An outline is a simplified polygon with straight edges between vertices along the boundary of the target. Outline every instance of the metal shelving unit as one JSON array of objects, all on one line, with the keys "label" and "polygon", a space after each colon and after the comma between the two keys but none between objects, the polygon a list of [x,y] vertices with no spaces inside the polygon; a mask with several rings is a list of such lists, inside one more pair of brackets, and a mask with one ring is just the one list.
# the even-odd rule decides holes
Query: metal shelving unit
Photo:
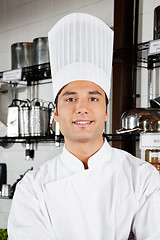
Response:
[{"label": "metal shelving unit", "polygon": [[[122,59],[128,60],[129,64],[132,62],[132,67],[134,63],[136,65],[133,67],[147,68],[147,69],[151,66],[154,68],[160,67],[160,54],[149,56],[148,57],[149,42],[145,42],[137,45],[138,46],[133,46],[115,50],[113,54],[113,59],[114,63],[117,63],[122,64]],[[22,77],[18,84],[25,84],[28,86],[34,85],[41,84],[51,83],[51,76],[50,63],[48,62],[49,63],[22,68]],[[28,143],[37,142],[55,142],[55,134],[51,135],[43,136],[16,137],[0,137],[0,144],[5,143],[19,143],[30,142]],[[127,136],[130,136],[129,141],[138,141],[139,139],[139,134],[132,133],[130,134],[104,134],[104,136],[107,140],[108,141],[126,141]],[[61,134],[58,138],[58,141],[63,142],[64,142],[64,138]],[[2,78],[3,80],[3,72],[0,72],[0,83],[3,83]],[[131,61],[131,57],[132,59],[134,61]]]},{"label": "metal shelving unit", "polygon": [[132,66],[133,65],[135,61],[135,67],[145,68],[149,68],[148,67],[150,64],[153,65],[153,68],[157,68],[160,67],[160,54],[152,55],[153,56],[148,56],[149,44],[151,42],[143,42],[145,43],[141,43],[136,46],[132,46],[119,49],[115,50],[113,54],[113,58],[115,63],[121,63],[120,59],[125,59],[129,61],[127,62],[131,62],[131,58],[134,59],[136,60],[132,62]]},{"label": "metal shelving unit", "polygon": [[[41,84],[41,82],[43,83],[42,79],[43,80],[51,79],[51,75],[50,64],[49,62],[47,63],[42,64],[38,65],[35,65],[27,67],[22,68],[22,74],[21,81],[19,81],[19,85],[20,84],[22,83],[20,82],[27,83],[28,86],[30,86],[32,82],[32,86],[35,82],[35,84]],[[0,72],[0,82],[2,82],[4,72]],[[10,69],[9,71],[11,71]]]}]

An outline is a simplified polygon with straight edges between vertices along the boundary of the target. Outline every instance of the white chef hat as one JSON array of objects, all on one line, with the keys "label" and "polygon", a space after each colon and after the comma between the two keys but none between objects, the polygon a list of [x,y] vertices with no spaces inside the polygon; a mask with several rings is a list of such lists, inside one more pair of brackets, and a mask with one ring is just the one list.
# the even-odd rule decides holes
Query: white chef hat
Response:
[{"label": "white chef hat", "polygon": [[60,20],[56,24],[48,33],[49,46],[50,60],[51,70],[53,82],[53,96],[55,101],[57,94],[61,88],[72,81],[79,80],[86,80],[91,81],[95,83],[101,87],[106,93],[109,98],[110,91],[111,75],[112,63],[113,41],[113,31],[102,21],[96,17],[88,14],[82,13],[71,13]]}]

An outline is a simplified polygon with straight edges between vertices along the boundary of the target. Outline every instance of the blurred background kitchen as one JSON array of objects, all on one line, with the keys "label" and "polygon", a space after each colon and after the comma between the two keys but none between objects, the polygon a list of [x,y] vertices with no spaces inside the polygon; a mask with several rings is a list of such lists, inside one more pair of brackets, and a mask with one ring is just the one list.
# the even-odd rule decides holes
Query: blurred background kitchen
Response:
[{"label": "blurred background kitchen", "polygon": [[[159,68],[160,57],[158,53],[160,52],[160,44],[158,40],[160,37],[160,8],[157,8],[160,4],[159,0],[58,0],[0,0],[0,185],[1,189],[0,204],[0,229],[7,227],[7,221],[13,194],[16,184],[23,176],[28,169],[36,168],[44,162],[52,158],[61,152],[63,145],[63,139],[59,137],[59,131],[52,118],[52,113],[54,109],[52,102],[52,88],[49,64],[47,38],[47,34],[54,24],[65,15],[72,12],[82,12],[91,14],[97,16],[110,26],[115,32],[112,91],[109,108],[109,119],[106,125],[105,135],[111,145],[124,149],[145,160],[155,160],[154,164],[159,170],[160,154],[160,72]],[[130,131],[122,137],[122,133],[117,134],[116,130],[122,128]],[[155,50],[154,43],[150,43],[153,39],[159,48]],[[7,70],[23,69],[17,72]],[[2,188],[2,184],[9,184],[6,186]],[[140,122],[138,117],[143,116]],[[147,56],[150,49],[151,55]],[[154,110],[148,108],[154,106]],[[147,118],[143,119],[147,114]]]}]

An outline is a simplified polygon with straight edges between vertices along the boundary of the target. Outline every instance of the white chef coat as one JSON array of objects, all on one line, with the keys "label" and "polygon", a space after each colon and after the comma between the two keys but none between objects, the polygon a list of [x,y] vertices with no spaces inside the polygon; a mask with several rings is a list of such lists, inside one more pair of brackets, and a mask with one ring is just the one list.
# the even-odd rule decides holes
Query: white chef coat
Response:
[{"label": "white chef coat", "polygon": [[89,169],[84,169],[83,163],[64,148],[62,153],[55,158],[47,162],[37,170],[31,171],[18,183],[14,197],[9,218],[8,225],[9,239],[12,240],[127,240],[131,229],[134,233],[137,240],[160,240],[160,176],[157,170],[150,164],[133,156],[128,153],[121,150],[110,147],[106,141],[99,151],[89,158],[88,163]]}]

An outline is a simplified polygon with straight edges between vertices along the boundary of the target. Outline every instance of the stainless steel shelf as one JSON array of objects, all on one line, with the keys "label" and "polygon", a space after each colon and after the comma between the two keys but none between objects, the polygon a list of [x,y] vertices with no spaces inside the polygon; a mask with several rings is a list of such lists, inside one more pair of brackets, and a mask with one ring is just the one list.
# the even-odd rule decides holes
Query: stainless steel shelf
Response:
[{"label": "stainless steel shelf", "polygon": [[[0,137],[0,145],[2,145],[6,143],[26,143],[45,142],[55,142],[55,134],[48,136],[37,136],[17,137]],[[139,141],[139,135],[138,133],[116,134],[107,134],[103,133],[103,137],[109,142],[114,141]],[[64,143],[64,139],[63,135],[58,135],[60,136],[56,136],[56,141]]]},{"label": "stainless steel shelf", "polygon": [[[37,83],[37,81],[40,85],[41,80],[50,79],[51,77],[50,63],[49,62],[47,63],[42,64],[38,65],[35,65],[27,67],[22,68],[22,74],[21,81],[26,82],[28,86],[30,86],[32,82],[33,83]],[[3,72],[0,72],[0,81],[2,81],[3,75],[4,70]]]},{"label": "stainless steel shelf", "polygon": [[154,68],[160,67],[160,54],[157,54],[152,56],[148,56],[149,45],[149,41],[147,42],[141,43],[135,46],[130,46],[114,50],[113,57],[113,62],[119,64],[123,64],[123,60],[125,60],[125,65],[127,61],[128,63],[128,64],[133,66],[142,68],[146,68],[150,67],[150,65]]}]

